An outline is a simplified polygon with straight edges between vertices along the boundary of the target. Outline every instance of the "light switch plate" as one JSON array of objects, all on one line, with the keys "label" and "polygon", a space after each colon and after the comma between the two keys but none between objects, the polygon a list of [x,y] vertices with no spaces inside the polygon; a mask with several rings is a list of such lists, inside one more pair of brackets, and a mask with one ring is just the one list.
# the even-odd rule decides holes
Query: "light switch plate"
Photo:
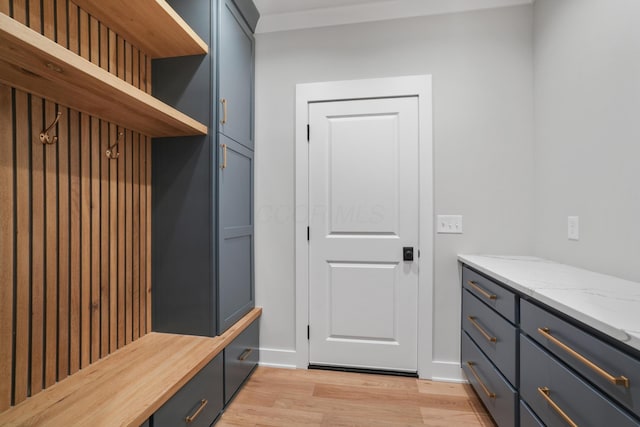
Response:
[{"label": "light switch plate", "polygon": [[571,240],[578,241],[579,239],[579,217],[577,216],[569,216],[568,219],[568,239]]},{"label": "light switch plate", "polygon": [[437,215],[437,233],[442,234],[463,234],[462,219],[462,215]]}]

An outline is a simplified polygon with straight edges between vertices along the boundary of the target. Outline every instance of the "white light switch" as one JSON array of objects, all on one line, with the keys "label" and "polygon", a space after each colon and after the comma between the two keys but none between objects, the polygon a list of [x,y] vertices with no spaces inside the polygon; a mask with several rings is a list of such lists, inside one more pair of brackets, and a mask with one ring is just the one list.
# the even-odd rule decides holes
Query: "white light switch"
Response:
[{"label": "white light switch", "polygon": [[444,234],[463,234],[462,221],[462,215],[437,215],[437,233]]},{"label": "white light switch", "polygon": [[568,239],[578,241],[579,239],[579,217],[577,216],[569,216],[568,219]]}]

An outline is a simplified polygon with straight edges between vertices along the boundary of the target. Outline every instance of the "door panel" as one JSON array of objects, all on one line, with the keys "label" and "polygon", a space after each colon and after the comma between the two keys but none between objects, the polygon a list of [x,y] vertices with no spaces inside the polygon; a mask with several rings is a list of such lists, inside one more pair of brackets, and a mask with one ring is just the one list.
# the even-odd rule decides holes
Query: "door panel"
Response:
[{"label": "door panel", "polygon": [[226,105],[226,118],[225,113],[225,107],[221,102],[219,106],[218,128],[221,133],[250,149],[254,148],[253,135],[253,114],[252,103],[254,86],[253,82],[254,40],[252,32],[246,24],[231,0],[222,0],[220,8],[219,43],[219,102],[224,98]]},{"label": "door panel", "polygon": [[416,97],[313,103],[309,108],[311,139],[309,143],[310,242],[310,363],[413,372],[417,371],[417,320],[418,274],[417,252],[415,261],[403,261],[402,250],[403,246],[418,247],[418,110]]},{"label": "door panel", "polygon": [[226,168],[220,168],[218,180],[219,184],[218,218],[219,222],[219,323],[219,333],[223,332],[251,309],[254,305],[253,249],[254,235],[253,212],[253,152],[223,135],[219,135],[220,144],[226,146]]}]

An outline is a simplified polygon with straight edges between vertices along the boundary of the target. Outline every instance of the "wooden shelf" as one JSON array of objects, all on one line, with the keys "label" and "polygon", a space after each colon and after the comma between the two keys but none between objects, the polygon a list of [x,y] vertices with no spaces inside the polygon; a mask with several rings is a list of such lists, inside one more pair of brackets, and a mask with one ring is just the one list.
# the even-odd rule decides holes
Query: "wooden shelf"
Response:
[{"label": "wooden shelf", "polygon": [[262,308],[255,308],[222,335],[215,338],[158,333],[150,333],[12,408],[0,414],[0,425],[7,426],[40,425],[67,426],[76,425],[105,426],[139,426],[144,422],[255,320],[262,314]]},{"label": "wooden shelf", "polygon": [[208,46],[170,6],[163,0],[73,0],[77,5],[108,26],[131,43],[153,58],[161,58],[203,54],[208,53]]},{"label": "wooden shelf", "polygon": [[176,110],[54,42],[4,14],[0,13],[0,81],[9,85],[71,108],[78,110],[152,137],[161,137],[195,135],[203,135],[207,133],[207,126]]}]

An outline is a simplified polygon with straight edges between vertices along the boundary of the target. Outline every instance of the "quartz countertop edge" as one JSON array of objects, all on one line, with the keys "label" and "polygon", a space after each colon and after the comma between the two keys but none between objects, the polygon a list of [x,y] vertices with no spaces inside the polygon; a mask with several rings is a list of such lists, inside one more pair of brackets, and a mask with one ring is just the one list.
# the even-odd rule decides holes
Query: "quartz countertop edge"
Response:
[{"label": "quartz countertop edge", "polygon": [[630,281],[531,256],[474,255],[460,254],[458,260],[480,272],[512,288],[517,291],[553,308],[635,349],[640,351],[640,283]]}]

